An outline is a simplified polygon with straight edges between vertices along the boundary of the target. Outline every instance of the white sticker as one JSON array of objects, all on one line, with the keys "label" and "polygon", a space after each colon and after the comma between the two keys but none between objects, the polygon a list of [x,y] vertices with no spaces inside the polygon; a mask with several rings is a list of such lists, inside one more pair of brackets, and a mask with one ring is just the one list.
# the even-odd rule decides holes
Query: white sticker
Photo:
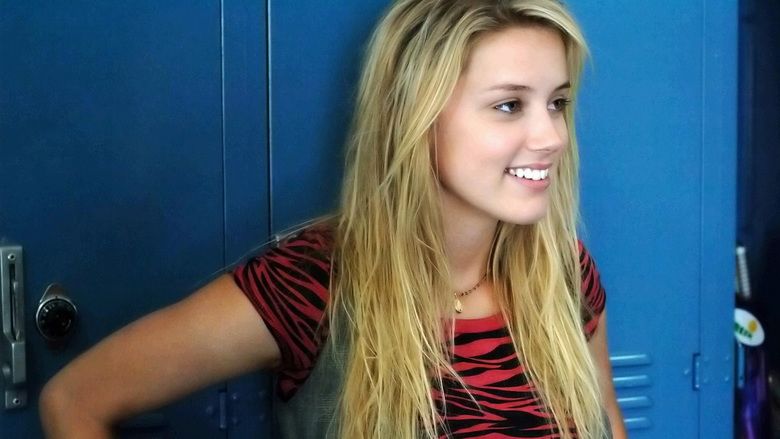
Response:
[{"label": "white sticker", "polygon": [[748,346],[758,346],[762,344],[765,337],[763,329],[757,318],[752,314],[744,309],[736,308],[734,316],[735,320],[734,330],[737,341]]}]

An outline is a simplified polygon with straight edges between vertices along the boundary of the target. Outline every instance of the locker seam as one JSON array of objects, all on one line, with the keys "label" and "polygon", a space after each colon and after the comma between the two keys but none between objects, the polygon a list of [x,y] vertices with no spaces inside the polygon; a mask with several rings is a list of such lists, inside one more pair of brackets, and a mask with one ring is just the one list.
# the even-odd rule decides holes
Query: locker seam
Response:
[{"label": "locker seam", "polygon": [[224,0],[220,0],[220,78],[221,104],[220,102],[221,122],[222,170],[222,202],[223,206],[222,225],[222,266],[224,267],[227,263],[227,212],[228,208],[227,203],[227,177],[226,168],[227,164],[226,149],[226,125],[225,72],[225,55]]},{"label": "locker seam", "polygon": [[273,133],[272,100],[273,102],[272,71],[271,65],[272,59],[271,31],[272,25],[271,4],[271,0],[266,0],[266,63],[265,67],[266,79],[266,108],[267,128],[266,132],[267,158],[267,176],[268,197],[267,201],[268,213],[268,225],[267,236],[270,237],[275,229],[274,224],[274,215],[273,196],[274,192],[273,181]]}]

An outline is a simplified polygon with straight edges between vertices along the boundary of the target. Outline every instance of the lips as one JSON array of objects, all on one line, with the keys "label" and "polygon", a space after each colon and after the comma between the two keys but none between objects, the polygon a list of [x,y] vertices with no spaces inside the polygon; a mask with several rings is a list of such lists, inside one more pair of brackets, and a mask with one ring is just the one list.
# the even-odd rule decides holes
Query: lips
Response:
[{"label": "lips", "polygon": [[537,163],[539,162],[535,163],[520,165],[509,167],[506,169],[517,169],[524,168],[535,169],[539,170],[548,169],[552,167],[552,163]]}]

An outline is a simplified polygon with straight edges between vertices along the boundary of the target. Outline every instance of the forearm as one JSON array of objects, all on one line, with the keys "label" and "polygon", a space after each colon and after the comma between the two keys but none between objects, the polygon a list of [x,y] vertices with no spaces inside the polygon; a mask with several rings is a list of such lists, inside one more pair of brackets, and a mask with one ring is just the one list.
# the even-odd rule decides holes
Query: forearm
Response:
[{"label": "forearm", "polygon": [[604,407],[610,422],[612,437],[614,439],[627,439],[627,434],[621,411],[617,403],[614,392],[610,395],[605,395]]},{"label": "forearm", "polygon": [[271,368],[280,363],[281,356],[275,340],[250,302],[228,274],[213,281],[182,301],[152,313],[126,326],[103,340],[78,357],[55,375],[41,392],[40,411],[44,430],[49,438],[110,438],[112,426],[128,418],[174,401],[202,388],[254,370]]},{"label": "forearm", "polygon": [[108,439],[112,437],[111,430],[107,427],[93,421],[83,422],[71,419],[64,422],[54,423],[43,422],[43,426],[44,434],[47,439],[66,439],[71,438],[94,439]]}]

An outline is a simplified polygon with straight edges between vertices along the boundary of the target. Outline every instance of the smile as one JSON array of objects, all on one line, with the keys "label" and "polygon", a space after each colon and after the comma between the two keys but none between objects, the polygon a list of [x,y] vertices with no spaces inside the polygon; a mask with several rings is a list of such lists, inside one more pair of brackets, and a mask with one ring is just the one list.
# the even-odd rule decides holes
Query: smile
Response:
[{"label": "smile", "polygon": [[537,181],[542,180],[546,180],[549,174],[549,169],[542,169],[520,168],[509,168],[505,171],[511,175],[523,179]]}]

